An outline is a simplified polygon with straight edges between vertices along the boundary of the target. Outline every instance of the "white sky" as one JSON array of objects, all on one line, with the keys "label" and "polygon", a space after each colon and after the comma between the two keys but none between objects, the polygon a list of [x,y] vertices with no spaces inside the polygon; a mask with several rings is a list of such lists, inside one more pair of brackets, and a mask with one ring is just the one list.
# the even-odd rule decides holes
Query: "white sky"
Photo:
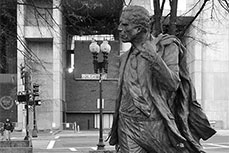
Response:
[{"label": "white sky", "polygon": [[[178,0],[178,10],[185,11],[186,9],[186,0]],[[165,4],[164,9],[170,9],[169,0],[166,0]],[[153,10],[153,0],[151,0],[151,7]],[[162,2],[162,0],[160,0],[160,5]]]}]

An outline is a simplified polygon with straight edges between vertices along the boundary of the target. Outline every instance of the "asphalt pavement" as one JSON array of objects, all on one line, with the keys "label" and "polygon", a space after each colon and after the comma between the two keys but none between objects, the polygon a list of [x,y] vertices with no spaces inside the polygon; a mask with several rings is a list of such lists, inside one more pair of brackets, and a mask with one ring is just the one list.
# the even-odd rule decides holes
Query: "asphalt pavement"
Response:
[{"label": "asphalt pavement", "polygon": [[[38,133],[38,137],[31,137],[33,146],[33,153],[43,153],[60,152],[64,153],[81,152],[81,153],[86,152],[97,149],[96,144],[98,142],[99,132],[98,130],[80,131],[63,130],[61,131],[41,131]],[[217,130],[217,132],[213,137],[206,141],[201,141],[202,144],[204,148],[207,153],[228,153],[229,151],[229,130]],[[14,131],[12,134],[12,140],[23,140],[25,136],[25,132],[20,132]],[[113,146],[109,146],[109,145],[106,141],[105,144],[105,148],[111,150],[115,149],[114,148]],[[108,133],[108,130],[104,130],[103,134],[104,138],[105,139]]]}]

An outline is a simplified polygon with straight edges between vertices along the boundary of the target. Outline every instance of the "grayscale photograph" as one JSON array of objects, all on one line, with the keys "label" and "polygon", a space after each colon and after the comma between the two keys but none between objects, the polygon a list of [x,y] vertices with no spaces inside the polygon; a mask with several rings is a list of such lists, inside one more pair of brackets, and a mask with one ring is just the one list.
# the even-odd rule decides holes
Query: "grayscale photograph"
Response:
[{"label": "grayscale photograph", "polygon": [[229,0],[224,0],[0,0],[0,153],[229,153]]}]

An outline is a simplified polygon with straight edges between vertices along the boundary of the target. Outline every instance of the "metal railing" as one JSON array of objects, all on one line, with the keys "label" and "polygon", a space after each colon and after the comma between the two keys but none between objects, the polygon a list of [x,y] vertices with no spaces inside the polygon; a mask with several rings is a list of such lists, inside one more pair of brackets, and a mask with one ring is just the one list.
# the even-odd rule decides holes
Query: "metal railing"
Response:
[{"label": "metal railing", "polygon": [[80,130],[80,126],[75,122],[71,123],[62,123],[63,130],[73,130],[75,132],[79,132]]}]

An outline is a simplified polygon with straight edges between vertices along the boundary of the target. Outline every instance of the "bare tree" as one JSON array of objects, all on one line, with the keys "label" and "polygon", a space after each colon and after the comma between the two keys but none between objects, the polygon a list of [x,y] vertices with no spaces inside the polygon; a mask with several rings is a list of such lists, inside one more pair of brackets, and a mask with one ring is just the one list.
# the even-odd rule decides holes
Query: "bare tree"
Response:
[{"label": "bare tree", "polygon": [[[74,28],[70,30],[76,31],[83,30],[87,30],[86,33],[94,33],[96,29],[94,29],[89,26],[75,26],[83,20],[96,23],[98,28],[99,27],[103,28],[107,26],[114,28],[117,27],[117,23],[115,21],[113,25],[103,25],[105,24],[104,20],[97,20],[93,18],[88,14],[86,16],[78,15],[74,14],[74,19],[72,19],[72,14],[67,14],[61,10],[65,1],[61,1],[60,6],[52,7],[52,0],[45,1],[51,5],[42,6],[38,5],[35,0],[22,0],[23,3],[20,3],[16,0],[0,0],[0,16],[1,14],[0,23],[0,45],[1,53],[0,67],[1,73],[5,73],[7,69],[6,67],[7,61],[12,60],[11,58],[17,58],[15,57],[9,57],[6,50],[7,46],[15,46],[15,40],[22,45],[26,51],[25,53],[19,49],[16,51],[20,51],[25,57],[31,61],[40,65],[48,72],[44,65],[44,61],[41,60],[29,47],[24,41],[15,31],[17,24],[16,14],[11,12],[16,12],[17,5],[25,5],[29,9],[30,13],[33,13],[35,19],[31,25],[33,24],[39,28],[40,26],[44,25],[50,30],[55,31],[52,25],[58,25],[56,21],[52,18],[52,10],[57,9],[63,13],[64,17],[68,22],[68,24],[72,24],[71,28]],[[189,22],[182,30],[177,30],[177,23],[179,16],[177,16],[177,8],[178,0],[153,0],[154,7],[154,11],[153,22],[155,22],[155,27],[154,27],[156,31],[155,35],[157,36],[158,34],[167,32],[167,33],[179,36],[180,38],[184,37],[189,28],[192,24],[203,11],[207,3],[212,3],[212,8],[214,11],[214,2],[218,1],[221,7],[220,10],[226,10],[227,13],[229,13],[229,5],[228,0],[199,0],[194,4],[192,9],[198,5],[196,4],[203,3],[199,9]],[[94,9],[101,6],[96,3],[88,5],[85,2],[82,6],[88,9],[86,12],[91,9]],[[170,12],[165,16],[163,16],[164,6],[167,1],[169,2],[170,6]],[[164,25],[164,21],[168,19],[169,17],[169,24]],[[123,0],[123,6],[132,4],[130,0],[128,4],[124,3],[125,1]],[[27,23],[32,22],[28,20],[30,19],[25,19]],[[43,13],[47,13],[44,17]],[[167,31],[163,28],[166,27]],[[60,36],[62,34],[57,34]]]},{"label": "bare tree", "polygon": [[[179,17],[181,17],[182,16],[177,16],[177,12],[178,6],[177,8],[178,0],[167,0],[169,2],[170,6],[170,11],[164,18],[163,15],[164,5],[166,1],[166,0],[153,0],[154,4],[154,21],[156,26],[155,30],[156,30],[155,34],[156,36],[160,33],[166,32],[173,35],[177,35],[178,37],[183,38],[190,27],[197,18],[204,10],[206,6],[207,3],[211,3],[212,4],[210,9],[214,10],[215,8],[215,1],[218,1],[221,6],[220,11],[226,10],[229,14],[229,4],[227,0],[198,0],[193,6],[187,13],[191,11],[198,5],[196,4],[202,3],[195,15],[192,18],[183,28],[181,31],[178,31],[177,28],[177,22]],[[164,21],[169,17],[169,24],[167,25],[163,25]],[[160,28],[162,27],[166,27],[167,29],[167,30]]]}]

